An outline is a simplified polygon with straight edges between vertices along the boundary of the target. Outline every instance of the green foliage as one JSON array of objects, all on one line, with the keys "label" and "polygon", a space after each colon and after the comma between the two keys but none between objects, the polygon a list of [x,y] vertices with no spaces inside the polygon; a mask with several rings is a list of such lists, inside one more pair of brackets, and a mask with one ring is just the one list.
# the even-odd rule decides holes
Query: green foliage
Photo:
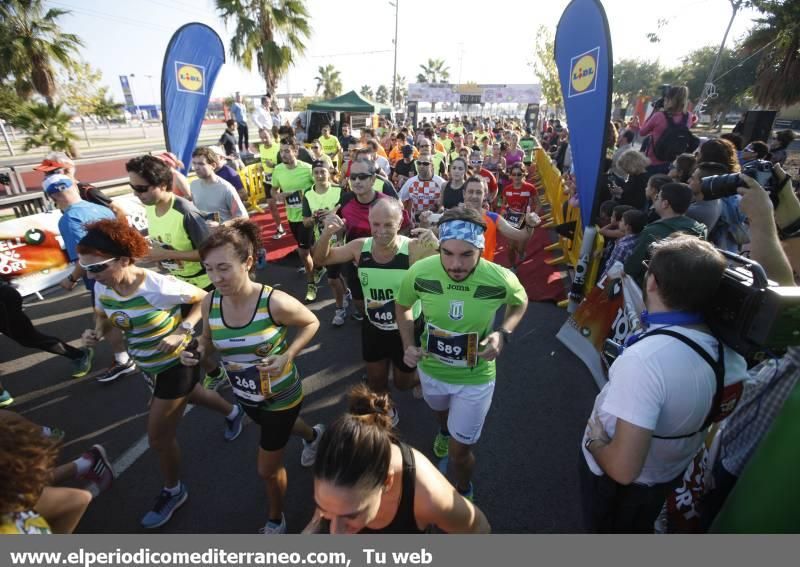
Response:
[{"label": "green foliage", "polygon": [[108,88],[101,88],[99,91],[93,107],[90,113],[106,121],[112,120],[121,116],[124,105],[121,103],[115,103],[111,97],[107,95]]},{"label": "green foliage", "polygon": [[340,73],[331,63],[324,67],[320,66],[318,69],[318,73],[315,78],[316,84],[316,93],[319,94],[321,89],[323,99],[329,99],[338,96],[342,90],[342,85]]},{"label": "green foliage", "polygon": [[299,100],[293,102],[292,106],[293,110],[302,112],[307,110],[309,105],[314,102],[321,100],[321,97],[315,96],[310,97],[304,96]]},{"label": "green foliage", "polygon": [[304,54],[306,48],[305,41],[310,37],[311,29],[308,23],[310,16],[304,0],[216,0],[216,8],[225,23],[234,21],[234,28],[229,48],[232,59],[250,71],[255,63],[258,71],[264,79],[268,91],[275,92],[278,81],[295,61],[297,57]]},{"label": "green foliage", "polygon": [[658,62],[650,62],[631,59],[624,59],[614,64],[614,71],[613,88],[614,98],[623,101],[625,107],[631,107],[635,105],[636,96],[651,95],[656,92],[662,70]]},{"label": "green foliage", "polygon": [[56,93],[54,63],[70,68],[74,63],[74,57],[82,43],[77,35],[62,32],[57,20],[71,11],[52,8],[45,10],[42,0],[1,0],[0,5],[0,81],[13,83],[17,96],[28,101],[35,91],[51,102]]},{"label": "green foliage", "polygon": [[375,100],[380,103],[384,104],[388,102],[389,98],[389,89],[384,85],[380,85],[377,89],[375,93]]},{"label": "green foliage", "polygon": [[557,109],[563,107],[563,99],[559,77],[554,55],[554,38],[551,32],[544,25],[540,25],[537,30],[534,51],[536,58],[533,64],[535,74],[540,82],[543,96],[548,105]]},{"label": "green foliage", "polygon": [[15,116],[12,123],[16,127],[26,132],[27,136],[23,147],[25,151],[39,147],[47,147],[55,151],[65,151],[75,156],[77,152],[74,143],[77,138],[76,134],[70,129],[71,116],[62,110],[62,104],[52,105],[37,103],[27,103]]},{"label": "green foliage", "polygon": [[395,82],[396,84],[395,101],[398,107],[403,107],[408,93],[407,84],[407,79],[403,76],[397,75]]},{"label": "green foliage", "polygon": [[70,67],[62,70],[57,77],[57,83],[59,91],[59,101],[63,103],[77,114],[82,117],[92,114],[100,96],[101,88],[99,84],[103,74],[98,70],[92,68],[90,64],[81,61],[74,64]]},{"label": "green foliage", "polygon": [[18,96],[14,88],[9,85],[0,83],[0,119],[11,122],[16,115],[24,105],[24,101]]},{"label": "green foliage", "polygon": [[422,71],[421,73],[417,75],[417,82],[422,83],[447,83],[449,79],[449,68],[445,63],[443,59],[428,59],[427,64],[419,64]]},{"label": "green foliage", "polygon": [[361,95],[369,99],[373,99],[374,98],[374,94],[371,87],[368,85],[362,85],[362,86],[359,92]]}]

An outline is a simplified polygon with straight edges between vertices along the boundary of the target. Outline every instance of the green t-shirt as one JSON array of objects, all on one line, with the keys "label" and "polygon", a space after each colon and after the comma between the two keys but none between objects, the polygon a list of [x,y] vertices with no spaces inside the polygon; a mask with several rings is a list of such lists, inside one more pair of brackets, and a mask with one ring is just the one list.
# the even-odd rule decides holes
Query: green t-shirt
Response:
[{"label": "green t-shirt", "polygon": [[323,153],[327,155],[332,158],[335,158],[341,148],[341,146],[338,140],[335,136],[329,136],[326,140],[324,136],[320,136],[318,140],[321,146]]},{"label": "green t-shirt", "polygon": [[492,332],[496,311],[503,305],[519,305],[525,302],[526,292],[515,275],[510,270],[481,258],[472,274],[464,281],[456,282],[449,277],[442,266],[440,256],[433,256],[416,262],[409,270],[402,283],[396,300],[400,305],[409,306],[420,299],[425,320],[425,328],[422,338],[422,346],[426,353],[419,365],[420,369],[433,378],[447,383],[473,385],[488,383],[495,379],[495,362],[477,358],[476,353],[482,349],[479,343]]},{"label": "green t-shirt", "polygon": [[270,167],[265,164],[266,159],[270,161],[274,164],[278,164],[278,158],[280,146],[279,144],[274,143],[268,147],[264,144],[259,144],[259,154],[263,169],[265,173],[270,176],[273,171],[274,167]]},{"label": "green t-shirt", "polygon": [[446,151],[446,154],[450,152],[452,148],[454,143],[453,140],[448,137],[443,137],[445,138],[439,138],[438,141],[442,144]]},{"label": "green t-shirt", "polygon": [[304,192],[313,186],[312,165],[301,161],[297,161],[295,167],[290,169],[283,163],[277,165],[274,170],[272,176],[272,185],[288,195],[285,202],[287,218],[288,222],[302,222],[303,218],[302,209]]}]

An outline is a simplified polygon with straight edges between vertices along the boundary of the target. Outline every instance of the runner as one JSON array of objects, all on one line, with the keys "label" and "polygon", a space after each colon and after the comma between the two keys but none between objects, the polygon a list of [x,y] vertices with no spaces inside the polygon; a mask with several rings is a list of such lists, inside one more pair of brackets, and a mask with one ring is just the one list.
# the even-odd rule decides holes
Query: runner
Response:
[{"label": "runner", "polygon": [[439,203],[439,207],[445,209],[450,209],[455,207],[464,202],[464,195],[463,193],[464,183],[468,168],[466,160],[460,157],[454,159],[450,162],[449,177],[440,194]]},{"label": "runner", "polygon": [[433,525],[446,533],[489,533],[491,529],[486,517],[476,506],[460,495],[423,454],[397,439],[392,430],[389,414],[392,408],[388,395],[373,393],[361,384],[349,392],[349,413],[340,418],[323,434],[314,468],[314,485],[315,513],[304,533],[395,533],[416,534],[425,533]]},{"label": "runner", "polygon": [[275,142],[271,132],[264,130],[259,132],[262,143],[259,146],[259,156],[261,161],[265,194],[272,219],[276,226],[276,231],[272,238],[276,240],[282,238],[285,234],[276,200],[272,193],[272,176],[274,169],[278,162],[278,158],[280,149],[280,145]]},{"label": "runner", "polygon": [[407,180],[400,191],[400,200],[408,211],[416,217],[425,210],[436,212],[439,208],[442,188],[446,182],[440,177],[432,174],[433,162],[426,158],[426,154],[422,154],[416,162],[419,174]]},{"label": "runner", "polygon": [[298,245],[298,251],[302,264],[301,271],[305,272],[307,281],[307,292],[305,298],[306,303],[315,302],[317,295],[317,285],[323,276],[322,272],[315,274],[313,262],[310,253],[310,249],[313,243],[313,232],[305,227],[303,223],[303,194],[314,185],[311,165],[297,160],[297,141],[292,138],[283,138],[280,145],[280,155],[282,162],[275,167],[272,177],[273,188],[279,192],[276,196],[277,200],[285,203],[287,217],[290,229]]},{"label": "runner", "polygon": [[[216,230],[201,249],[201,256],[216,289],[202,300],[203,331],[197,353],[183,351],[180,362],[189,367],[199,364],[198,357],[208,357],[215,349],[220,354],[239,406],[261,429],[257,466],[259,475],[264,479],[269,503],[268,521],[260,531],[265,534],[282,534],[288,532],[283,511],[288,476],[283,463],[284,449],[291,434],[302,437],[304,444],[301,459],[301,466],[312,466],[324,426],[309,427],[299,416],[303,398],[303,389],[294,359],[316,334],[320,323],[312,313],[292,296],[250,279],[257,253],[261,247],[260,228],[252,222],[237,220]],[[287,343],[287,329],[295,326],[298,330],[292,344]]]},{"label": "runner", "polygon": [[[168,522],[177,508],[184,504],[189,495],[187,489],[180,479],[180,451],[176,437],[176,430],[187,403],[204,406],[225,416],[225,439],[232,442],[241,432],[244,413],[238,405],[232,405],[217,393],[199,386],[199,373],[180,364],[179,355],[190,343],[194,328],[201,316],[200,303],[206,295],[205,291],[178,279],[138,267],[133,263],[148,254],[149,246],[143,236],[125,221],[105,220],[88,225],[87,233],[78,245],[79,261],[89,277],[96,280],[95,328],[84,331],[82,338],[85,345],[91,347],[101,340],[111,326],[123,329],[130,353],[152,390],[147,427],[149,446],[158,456],[164,485],[152,510],[141,519],[141,526],[152,530]],[[187,317],[181,316],[181,305],[192,305]]]},{"label": "runner", "polygon": [[[403,218],[403,209],[399,202],[393,199],[383,199],[376,202],[369,211],[369,220],[372,232],[372,237],[354,239],[339,247],[330,247],[331,237],[345,229],[345,221],[338,216],[330,215],[325,219],[325,227],[314,250],[315,261],[321,264],[334,264],[351,263],[358,266],[358,276],[363,297],[367,299],[366,321],[362,327],[362,356],[366,363],[368,385],[375,392],[388,392],[390,366],[392,367],[395,386],[402,391],[415,387],[418,381],[414,368],[408,367],[403,361],[403,346],[395,319],[394,299],[407,269],[418,260],[435,253],[437,240],[429,229],[414,229],[411,233],[418,237],[413,240],[399,234]],[[421,330],[420,307],[417,303],[413,310],[416,328]],[[393,424],[399,420],[397,413],[393,408]]]},{"label": "runner", "polygon": [[483,166],[486,169],[496,177],[497,177],[500,172],[505,171],[506,167],[505,159],[501,153],[501,144],[498,142],[494,142],[491,147],[491,155],[484,158]]},{"label": "runner", "polygon": [[519,144],[519,135],[515,132],[511,132],[509,136],[509,145],[505,155],[506,169],[517,163],[522,163],[525,155],[525,151]]},{"label": "runner", "polygon": [[470,154],[469,171],[472,174],[479,175],[484,178],[488,190],[487,203],[492,211],[494,209],[498,193],[498,185],[495,176],[488,170],[482,166],[484,161],[483,156],[480,151],[475,150]]},{"label": "runner", "polygon": [[[327,215],[337,211],[342,197],[342,188],[331,184],[329,167],[322,161],[313,163],[312,170],[314,178],[314,186],[312,190],[305,192],[303,200],[303,221],[307,229],[314,230],[314,240],[318,241],[324,226],[324,220]],[[341,274],[342,264],[327,265],[327,274],[328,282],[334,294],[336,308],[332,323],[335,327],[344,325],[347,315],[347,310],[352,300],[352,295],[347,287],[347,283]],[[314,264],[320,266],[326,266],[326,264],[317,262],[313,254]]]},{"label": "runner", "polygon": [[[516,229],[521,229],[525,227],[526,215],[533,209],[538,209],[538,198],[535,186],[524,181],[526,173],[524,165],[519,161],[510,167],[510,174],[512,182],[504,186],[502,198],[503,202],[503,217],[510,226]],[[524,260],[526,247],[528,240],[510,240],[508,253],[510,266],[516,270],[517,258],[521,264]]]},{"label": "runner", "polygon": [[[324,151],[320,139],[318,139],[311,142],[309,149],[314,162],[323,162],[330,172],[336,169],[332,160]],[[331,137],[334,141],[336,139]]]},{"label": "runner", "polygon": [[[411,267],[403,281],[396,301],[397,319],[405,351],[404,361],[410,368],[417,365],[424,398],[440,421],[440,430],[434,441],[434,454],[440,458],[448,455],[456,475],[456,487],[462,495],[472,498],[474,492],[471,479],[475,461],[471,448],[478,440],[492,400],[496,370],[495,362],[526,310],[528,301],[524,288],[511,271],[480,258],[485,245],[484,234],[486,225],[479,213],[470,209],[456,208],[445,212],[439,223],[440,256],[421,260]],[[412,306],[417,300],[421,301],[426,324],[421,347],[415,345]],[[496,312],[502,305],[506,306],[503,323],[497,330],[491,330]]]}]

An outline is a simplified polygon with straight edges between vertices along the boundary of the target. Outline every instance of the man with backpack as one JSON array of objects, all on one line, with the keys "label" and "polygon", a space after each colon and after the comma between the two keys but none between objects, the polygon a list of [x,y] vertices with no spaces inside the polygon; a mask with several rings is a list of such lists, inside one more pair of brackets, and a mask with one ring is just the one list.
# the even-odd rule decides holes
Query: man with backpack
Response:
[{"label": "man with backpack", "polygon": [[687,467],[704,441],[707,428],[732,411],[741,393],[741,383],[747,374],[746,360],[712,335],[704,320],[703,311],[716,294],[727,265],[725,257],[709,243],[694,236],[680,235],[653,244],[653,254],[647,268],[644,285],[647,310],[642,317],[644,331],[628,338],[623,351],[609,369],[609,381],[597,397],[582,441],[581,478],[585,528],[589,531],[604,533],[650,533],[668,492],[680,482]]},{"label": "man with backpack", "polygon": [[654,111],[639,131],[641,136],[651,136],[643,145],[643,150],[651,162],[647,172],[651,175],[658,173],[668,173],[670,164],[679,155],[683,153],[691,153],[699,146],[699,139],[691,133],[690,128],[697,122],[697,116],[686,111],[688,96],[688,88],[684,86],[672,86],[667,89],[664,97],[663,110]]}]

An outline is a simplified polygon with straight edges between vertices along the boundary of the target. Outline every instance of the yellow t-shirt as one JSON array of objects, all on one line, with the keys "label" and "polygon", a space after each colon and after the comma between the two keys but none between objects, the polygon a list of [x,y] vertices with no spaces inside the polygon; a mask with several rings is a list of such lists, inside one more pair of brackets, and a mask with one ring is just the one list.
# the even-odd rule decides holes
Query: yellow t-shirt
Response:
[{"label": "yellow t-shirt", "polygon": [[338,153],[341,149],[341,146],[338,140],[335,136],[330,135],[327,139],[324,136],[320,136],[318,140],[321,146],[323,153],[331,157],[331,158],[335,158]]}]

